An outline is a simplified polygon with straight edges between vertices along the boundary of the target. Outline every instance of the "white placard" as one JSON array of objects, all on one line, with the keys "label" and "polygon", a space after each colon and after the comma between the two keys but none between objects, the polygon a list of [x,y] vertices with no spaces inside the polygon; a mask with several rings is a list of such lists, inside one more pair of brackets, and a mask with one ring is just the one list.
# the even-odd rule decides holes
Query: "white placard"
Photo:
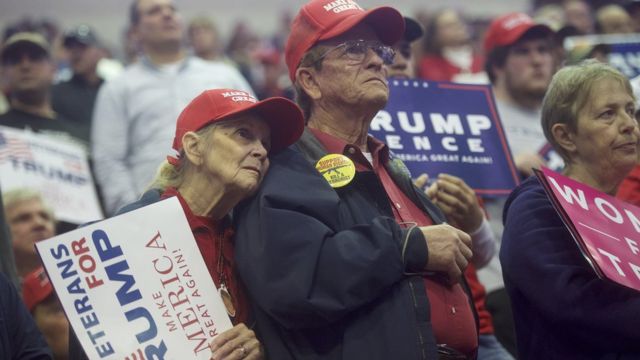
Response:
[{"label": "white placard", "polygon": [[103,216],[88,163],[86,151],[79,144],[65,141],[42,134],[38,134],[31,131],[0,126],[0,185],[3,192],[18,188],[30,188],[40,191],[47,204],[52,207],[57,218],[71,223],[80,224],[101,219]]},{"label": "white placard", "polygon": [[178,199],[173,197],[145,207],[39,242],[36,246],[52,283],[60,299],[71,325],[84,349],[90,359],[141,359],[143,354],[144,359],[210,359],[211,353],[208,345],[213,338],[232,326],[224,306],[198,248]]}]

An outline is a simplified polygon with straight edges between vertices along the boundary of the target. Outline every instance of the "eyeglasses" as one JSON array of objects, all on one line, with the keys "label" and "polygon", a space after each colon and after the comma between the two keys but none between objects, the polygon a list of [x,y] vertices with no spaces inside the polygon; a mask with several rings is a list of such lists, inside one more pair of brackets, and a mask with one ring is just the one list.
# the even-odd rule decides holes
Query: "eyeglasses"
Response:
[{"label": "eyeglasses", "polygon": [[384,45],[378,41],[370,40],[372,41],[360,40],[351,40],[340,44],[326,51],[313,62],[313,65],[323,60],[329,53],[340,50],[344,51],[340,56],[345,58],[352,63],[361,63],[365,59],[369,49],[373,50],[383,61],[387,65],[392,65],[395,54],[395,50],[389,46]]}]

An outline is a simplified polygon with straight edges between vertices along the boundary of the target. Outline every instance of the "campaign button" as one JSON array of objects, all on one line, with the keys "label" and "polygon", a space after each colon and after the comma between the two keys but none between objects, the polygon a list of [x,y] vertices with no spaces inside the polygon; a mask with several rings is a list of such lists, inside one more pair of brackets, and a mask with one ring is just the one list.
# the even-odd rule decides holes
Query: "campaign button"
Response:
[{"label": "campaign button", "polygon": [[356,170],[355,171],[355,166],[351,159],[341,154],[328,154],[321,158],[316,164],[316,168],[329,184],[334,188],[340,188],[350,183],[354,179]]}]

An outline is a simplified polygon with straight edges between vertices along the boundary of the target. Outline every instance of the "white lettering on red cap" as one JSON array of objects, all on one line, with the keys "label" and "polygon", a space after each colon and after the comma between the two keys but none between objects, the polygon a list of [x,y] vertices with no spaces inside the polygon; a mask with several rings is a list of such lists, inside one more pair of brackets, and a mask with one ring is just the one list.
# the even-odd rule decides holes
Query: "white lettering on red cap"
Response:
[{"label": "white lettering on red cap", "polygon": [[223,92],[221,95],[226,98],[229,97],[241,95],[244,96],[252,96],[247,93],[248,92],[240,91],[232,91],[228,92]]},{"label": "white lettering on red cap", "polygon": [[233,96],[231,99],[232,101],[237,102],[247,102],[256,103],[257,101],[256,99],[250,96]]},{"label": "white lettering on red cap", "polygon": [[248,93],[243,91],[232,91],[230,92],[223,92],[221,95],[225,98],[231,97],[231,100],[235,102],[247,102],[256,103],[258,99],[256,99]]},{"label": "white lettering on red cap", "polygon": [[364,11],[364,9],[358,5],[355,1],[351,0],[335,0],[323,6],[326,12],[330,11],[334,13],[339,13],[348,10],[357,10]]},{"label": "white lettering on red cap", "polygon": [[517,15],[508,20],[503,23],[503,28],[506,30],[511,30],[517,26],[522,23],[526,23],[530,22],[530,18],[528,15],[524,14],[517,14]]}]

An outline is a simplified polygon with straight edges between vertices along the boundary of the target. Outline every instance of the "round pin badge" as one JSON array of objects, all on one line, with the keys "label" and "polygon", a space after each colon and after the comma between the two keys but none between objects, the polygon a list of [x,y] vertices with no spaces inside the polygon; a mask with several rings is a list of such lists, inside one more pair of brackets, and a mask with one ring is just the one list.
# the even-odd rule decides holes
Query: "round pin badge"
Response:
[{"label": "round pin badge", "polygon": [[350,183],[354,179],[356,171],[353,161],[346,156],[341,154],[328,154],[323,157],[316,163],[315,167],[330,185],[332,188],[340,188]]}]

